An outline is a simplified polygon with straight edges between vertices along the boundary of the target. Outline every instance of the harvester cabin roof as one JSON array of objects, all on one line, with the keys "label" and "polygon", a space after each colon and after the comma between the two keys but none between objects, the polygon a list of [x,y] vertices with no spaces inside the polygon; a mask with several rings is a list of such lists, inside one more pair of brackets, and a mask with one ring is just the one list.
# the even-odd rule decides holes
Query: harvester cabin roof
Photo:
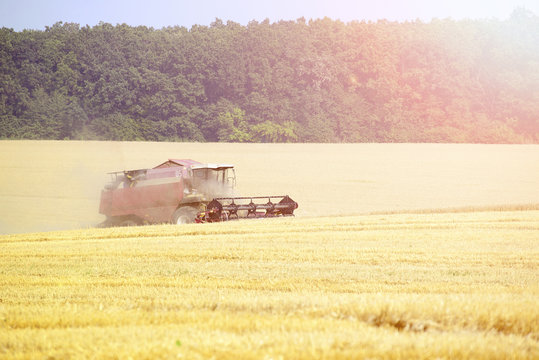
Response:
[{"label": "harvester cabin roof", "polygon": [[193,165],[191,168],[194,170],[201,169],[205,169],[220,170],[232,168],[235,166],[231,164],[201,164],[199,165]]},{"label": "harvester cabin roof", "polygon": [[179,167],[177,166],[186,167],[190,167],[196,165],[202,165],[201,163],[190,159],[168,159],[168,160],[161,164],[153,168],[155,169],[173,167]]},{"label": "harvester cabin roof", "polygon": [[216,170],[220,170],[235,167],[231,164],[205,164],[189,159],[170,159],[165,162],[153,168],[154,169],[163,169],[173,167],[184,167],[194,169],[192,170],[206,168]]}]

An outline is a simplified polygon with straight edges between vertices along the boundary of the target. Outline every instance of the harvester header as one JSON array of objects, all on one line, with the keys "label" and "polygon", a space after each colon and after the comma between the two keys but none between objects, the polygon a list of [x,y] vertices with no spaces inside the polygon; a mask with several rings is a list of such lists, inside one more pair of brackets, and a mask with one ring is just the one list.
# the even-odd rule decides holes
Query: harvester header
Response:
[{"label": "harvester header", "polygon": [[[293,215],[293,212],[299,205],[287,195],[281,196],[266,196],[244,197],[230,197],[216,198],[209,202],[206,207],[206,211],[201,212],[197,215],[196,222],[200,223],[205,222],[215,222],[224,221],[241,218],[259,218],[264,217],[287,216]],[[257,201],[268,199],[266,203]]]}]

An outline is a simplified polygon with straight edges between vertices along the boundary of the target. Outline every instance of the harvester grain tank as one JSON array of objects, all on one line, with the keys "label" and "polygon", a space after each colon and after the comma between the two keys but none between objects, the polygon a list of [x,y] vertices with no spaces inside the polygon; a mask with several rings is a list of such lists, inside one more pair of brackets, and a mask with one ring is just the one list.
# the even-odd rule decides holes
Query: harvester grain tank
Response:
[{"label": "harvester grain tank", "polygon": [[107,217],[103,226],[127,226],[148,223],[171,223],[180,224],[194,222],[212,222],[243,218],[254,218],[292,215],[298,205],[288,196],[270,196],[234,197],[233,193],[236,180],[234,166],[229,164],[205,164],[189,159],[170,159],[150,169],[127,170],[110,173],[111,180],[102,191],[99,212]]}]

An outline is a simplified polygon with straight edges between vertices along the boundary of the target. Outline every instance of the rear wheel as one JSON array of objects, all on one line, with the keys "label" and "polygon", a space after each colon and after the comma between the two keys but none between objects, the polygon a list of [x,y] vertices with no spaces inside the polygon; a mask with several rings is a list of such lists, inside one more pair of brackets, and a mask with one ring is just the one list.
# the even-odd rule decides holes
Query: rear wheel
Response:
[{"label": "rear wheel", "polygon": [[125,227],[138,226],[142,224],[142,220],[138,217],[134,215],[128,215],[130,216],[120,217],[117,220],[119,226]]},{"label": "rear wheel", "polygon": [[117,216],[107,217],[107,219],[103,222],[99,224],[99,227],[116,227],[137,226],[142,224],[142,220],[139,218],[133,215],[134,216]]},{"label": "rear wheel", "polygon": [[129,220],[125,220],[120,223],[120,226],[125,227],[138,226],[139,224],[139,223],[132,219],[127,219]]},{"label": "rear wheel", "polygon": [[183,224],[193,223],[198,212],[199,211],[195,208],[190,206],[184,206],[179,208],[174,212],[173,217],[173,223],[178,225]]}]

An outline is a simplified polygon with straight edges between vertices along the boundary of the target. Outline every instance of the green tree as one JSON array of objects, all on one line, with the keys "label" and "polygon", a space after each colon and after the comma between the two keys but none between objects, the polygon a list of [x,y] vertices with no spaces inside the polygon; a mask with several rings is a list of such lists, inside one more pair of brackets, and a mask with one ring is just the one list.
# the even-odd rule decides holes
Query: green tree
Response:
[{"label": "green tree", "polygon": [[449,19],[427,22],[342,22],[329,19],[285,21],[252,21],[246,26],[217,19],[209,26],[171,27],[158,30],[144,26],[114,25],[102,22],[93,27],[59,22],[41,31],[0,29],[0,137],[134,139],[165,141],[364,142],[423,141],[434,142],[539,142],[539,17],[524,9],[516,9],[508,20],[454,21]]},{"label": "green tree", "polygon": [[27,110],[23,114],[21,118],[22,125],[17,137],[36,139],[73,139],[82,128],[87,119],[86,115],[82,108],[77,103],[76,99],[72,99],[58,92],[48,95],[43,89],[39,88],[34,93],[28,104]]},{"label": "green tree", "polygon": [[113,113],[94,120],[90,125],[90,129],[99,139],[106,140],[132,141],[137,140],[142,140],[141,134],[138,126],[134,119],[126,115],[119,113]]},{"label": "green tree", "polygon": [[232,111],[228,111],[219,115],[219,121],[220,127],[218,131],[218,137],[220,141],[229,142],[248,142],[252,141],[252,136],[249,131],[247,123],[244,117],[245,116],[245,112],[239,108],[235,107]]},{"label": "green tree", "polygon": [[296,124],[291,121],[286,122],[282,125],[268,121],[264,122],[253,126],[251,130],[252,136],[252,140],[256,142],[293,142],[299,138],[296,134]]}]

